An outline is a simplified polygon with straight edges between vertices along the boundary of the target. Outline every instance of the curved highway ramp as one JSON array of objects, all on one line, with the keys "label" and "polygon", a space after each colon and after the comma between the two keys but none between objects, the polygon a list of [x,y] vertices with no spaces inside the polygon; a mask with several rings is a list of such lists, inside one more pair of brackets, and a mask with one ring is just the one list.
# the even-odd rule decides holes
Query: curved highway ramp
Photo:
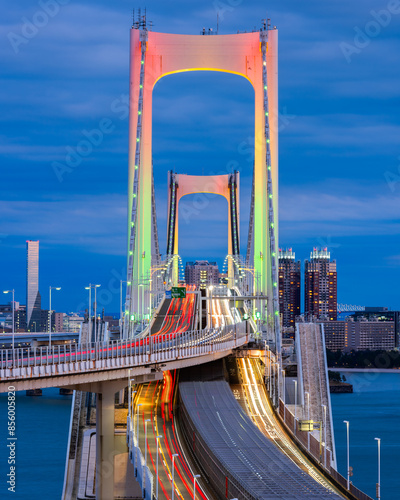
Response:
[{"label": "curved highway ramp", "polygon": [[341,498],[337,494],[318,483],[309,475],[300,469],[271,442],[259,430],[245,413],[234,397],[228,383],[222,380],[203,382],[190,381],[180,383],[180,422],[189,446],[200,462],[216,491],[223,492],[221,498],[257,499],[268,500],[276,499],[287,500],[313,499],[318,500]]}]

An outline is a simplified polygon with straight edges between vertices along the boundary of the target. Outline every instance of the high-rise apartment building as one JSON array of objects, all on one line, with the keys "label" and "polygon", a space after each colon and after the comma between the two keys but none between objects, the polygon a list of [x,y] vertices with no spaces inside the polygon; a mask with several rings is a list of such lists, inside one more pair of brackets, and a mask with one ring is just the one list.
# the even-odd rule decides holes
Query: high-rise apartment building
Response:
[{"label": "high-rise apartment building", "polygon": [[395,326],[394,322],[373,320],[354,321],[349,318],[345,321],[328,321],[323,323],[324,327],[325,340],[326,348],[333,351],[340,350],[346,352],[353,350],[393,350],[395,347]]},{"label": "high-rise apartment building", "polygon": [[218,266],[216,262],[200,261],[194,262],[187,262],[185,268],[185,278],[186,284],[193,284],[201,288],[203,288],[208,285],[219,284],[219,271]]},{"label": "high-rise apartment building", "polygon": [[286,250],[279,249],[279,306],[282,319],[282,325],[283,329],[293,328],[293,332],[294,334],[295,320],[296,316],[300,316],[300,290],[301,262],[295,260],[295,254],[290,247],[290,249]]},{"label": "high-rise apartment building", "polygon": [[39,241],[33,241],[27,240],[27,277],[26,284],[27,288],[26,297],[26,319],[27,329],[34,332],[36,324],[36,329],[38,329],[41,321],[41,299],[39,291]]},{"label": "high-rise apartment building", "polygon": [[318,319],[322,319],[331,321],[337,319],[337,280],[336,261],[331,261],[329,253],[326,248],[319,250],[314,248],[310,255],[310,260],[305,260],[305,317],[308,318],[314,317]]}]

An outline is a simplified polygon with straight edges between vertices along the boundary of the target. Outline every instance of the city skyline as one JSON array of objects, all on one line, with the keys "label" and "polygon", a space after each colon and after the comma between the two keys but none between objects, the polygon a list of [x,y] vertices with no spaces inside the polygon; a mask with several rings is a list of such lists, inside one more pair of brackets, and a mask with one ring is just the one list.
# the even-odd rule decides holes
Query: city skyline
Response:
[{"label": "city skyline", "polygon": [[[131,16],[128,2],[112,8],[90,2],[86,6],[66,5],[25,43],[12,46],[8,33],[22,34],[21,10],[9,8],[2,26],[8,43],[3,52],[5,64],[16,85],[3,81],[10,103],[3,101],[6,143],[1,153],[7,169],[3,184],[1,252],[4,288],[16,288],[16,300],[23,301],[25,287],[23,267],[25,239],[41,239],[41,280],[45,288],[55,283],[63,288],[56,302],[64,309],[80,309],[88,302],[84,288],[89,282],[102,283],[106,310],[118,310],[118,279],[125,279],[127,148],[128,123],[126,115],[128,39]],[[393,287],[400,276],[398,248],[398,119],[394,106],[398,92],[398,69],[389,62],[399,43],[397,34],[400,16],[393,12],[389,24],[380,27],[378,36],[367,38],[362,49],[354,45],[355,28],[364,33],[366,27],[387,4],[370,2],[298,5],[291,1],[284,7],[270,1],[268,15],[279,29],[280,47],[280,246],[292,246],[301,261],[313,246],[327,246],[340,265],[339,302],[384,305],[396,310],[399,306]],[[241,173],[241,204],[246,207],[250,192],[251,166],[251,137],[254,132],[251,92],[247,82],[240,82],[232,75],[203,74],[195,82],[190,74],[167,78],[155,91],[154,156],[158,213],[166,206],[167,170],[174,167],[180,173],[208,174],[238,167]],[[225,206],[222,200],[191,198],[186,206],[187,219],[181,218],[182,260],[209,259],[221,263],[226,253]],[[156,30],[198,34],[203,26],[216,28],[216,10],[199,2],[164,7],[158,2],[150,2],[146,8]],[[93,151],[59,181],[52,165],[65,162],[67,147],[74,149],[85,134],[96,128],[104,117],[110,119],[114,128]],[[263,3],[255,1],[250,9],[243,3],[226,9],[219,22],[219,33],[234,33],[238,30],[253,29],[255,19],[266,17]],[[166,214],[159,217],[160,245],[165,253]],[[87,16],[96,22],[80,30],[81,39],[75,40],[71,34]],[[248,215],[244,210],[241,217],[242,255],[247,232]],[[31,20],[40,7],[26,3],[26,18]],[[193,226],[199,225],[204,235],[200,243],[192,237]],[[63,67],[53,55],[57,47],[63,54]],[[219,123],[229,117],[222,133],[227,138],[222,144]],[[373,85],[369,78],[371,57],[375,65]],[[194,116],[206,126],[190,127]],[[87,57],[80,50],[92,40]],[[195,152],[187,164],[188,146]],[[110,33],[105,50],[103,33]],[[221,93],[217,89],[221,82],[226,82]],[[113,70],[113,81],[106,76]],[[206,139],[207,147],[199,146]]]}]

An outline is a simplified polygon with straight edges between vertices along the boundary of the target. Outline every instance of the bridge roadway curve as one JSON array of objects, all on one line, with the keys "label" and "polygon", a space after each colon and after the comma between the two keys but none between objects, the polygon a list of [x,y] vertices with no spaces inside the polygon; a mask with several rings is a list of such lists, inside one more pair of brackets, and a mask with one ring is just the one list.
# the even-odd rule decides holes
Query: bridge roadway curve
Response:
[{"label": "bridge roadway curve", "polygon": [[244,410],[263,434],[302,470],[311,476],[325,487],[340,494],[336,487],[309,461],[293,443],[276,417],[268,397],[267,392],[263,383],[263,371],[260,364],[259,359],[241,358],[230,358],[231,362],[236,363],[240,384],[230,384],[232,391],[234,392],[235,398]]},{"label": "bridge roadway curve", "polygon": [[[145,450],[145,421],[149,419],[147,430],[147,463],[154,478],[154,488],[153,492],[155,495],[157,478],[156,471],[157,443],[156,436],[162,436],[159,441],[158,467],[159,471],[158,481],[159,485],[158,492],[158,499],[170,500],[172,496],[172,455],[176,453],[174,480],[174,497],[181,500],[193,498],[193,477],[201,471],[192,469],[191,462],[187,457],[187,452],[180,439],[176,427],[176,422],[173,412],[174,396],[177,372],[164,372],[164,380],[140,385],[134,398],[133,404],[135,420],[137,416],[138,403],[140,404],[139,411],[139,439],[141,451]],[[196,491],[195,496],[196,500],[204,500],[218,498],[208,488],[204,480],[200,477],[196,482]]]},{"label": "bridge roadway curve", "polygon": [[[136,382],[156,379],[160,378],[156,372],[176,369],[209,362],[230,354],[233,349],[248,342],[248,325],[243,321],[235,325],[199,331],[192,329],[195,316],[196,294],[189,294],[186,300],[170,303],[186,312],[178,317],[174,314],[174,319],[154,335],[146,338],[105,342],[77,344],[70,346],[58,346],[51,349],[45,348],[35,348],[8,350],[0,350],[0,392],[7,392],[10,383],[18,390],[52,387],[63,387],[78,388],[84,385],[126,379],[130,376],[135,378]],[[96,392],[87,387],[88,392]]]},{"label": "bridge roadway curve", "polygon": [[[196,307],[196,294],[190,293],[183,299],[166,299],[160,311],[151,328],[151,335],[156,336],[171,333],[180,333],[197,328],[194,324]],[[191,292],[195,290],[195,285],[188,285],[186,290]]]},{"label": "bridge roadway curve", "polygon": [[180,411],[182,427],[186,436],[195,434],[196,453],[203,457],[201,464],[206,470],[215,489],[226,491],[228,498],[238,497],[247,499],[274,500],[299,500],[308,499],[321,500],[343,498],[331,490],[326,488],[301,469],[272,442],[263,435],[236,401],[227,382],[223,380],[216,380],[205,382],[181,382],[179,386],[181,407]]}]

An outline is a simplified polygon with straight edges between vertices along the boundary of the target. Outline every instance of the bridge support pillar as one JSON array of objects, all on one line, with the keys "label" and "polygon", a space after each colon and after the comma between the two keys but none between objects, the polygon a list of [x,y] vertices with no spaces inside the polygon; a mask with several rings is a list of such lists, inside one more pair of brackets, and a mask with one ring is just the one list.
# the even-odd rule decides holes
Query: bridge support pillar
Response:
[{"label": "bridge support pillar", "polygon": [[116,452],[114,439],[115,433],[115,394],[127,386],[127,379],[119,379],[121,380],[98,382],[94,383],[80,384],[79,389],[88,392],[97,393],[96,402],[96,500],[114,500],[114,459]]},{"label": "bridge support pillar", "polygon": [[105,384],[101,384],[104,386],[102,392],[97,394],[96,403],[96,500],[114,500],[114,456],[115,452],[114,437],[114,430],[115,426],[114,417],[115,391],[113,387],[109,387]]}]

